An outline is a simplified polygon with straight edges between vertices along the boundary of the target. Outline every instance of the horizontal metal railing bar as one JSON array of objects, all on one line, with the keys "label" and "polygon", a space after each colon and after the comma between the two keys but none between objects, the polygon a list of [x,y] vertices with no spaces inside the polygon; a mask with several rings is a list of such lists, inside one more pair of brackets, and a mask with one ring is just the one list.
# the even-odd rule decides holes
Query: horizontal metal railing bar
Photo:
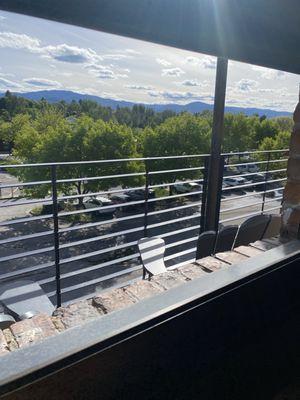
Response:
[{"label": "horizontal metal railing bar", "polygon": [[245,173],[236,175],[224,176],[223,175],[223,179],[232,178],[242,177],[251,176],[259,174],[270,174],[281,172],[285,172],[286,170],[286,168],[283,169],[271,170],[255,172],[256,173]]},{"label": "horizontal metal railing bar", "polygon": [[255,165],[263,164],[274,163],[281,162],[285,162],[289,160],[286,158],[284,159],[271,160],[261,161],[254,161],[245,163],[227,164],[224,165],[224,168],[233,167],[241,166],[257,164]]},{"label": "horizontal metal railing bar", "polygon": [[[66,183],[79,182],[97,180],[109,179],[122,178],[128,177],[145,176],[146,172],[144,170],[143,172],[129,173],[125,174],[109,175],[102,176],[86,177],[81,178],[63,179],[59,179],[58,178],[57,183]],[[187,168],[175,169],[165,170],[151,171],[150,170],[149,175],[163,174],[168,173],[182,172],[187,171],[202,170],[205,168],[203,167],[189,167]]]},{"label": "horizontal metal railing bar", "polygon": [[[115,263],[115,262],[108,261],[103,263],[88,267],[80,269],[80,270],[64,273],[61,276],[62,279],[69,278],[73,276],[77,276],[84,273],[89,272],[100,269]],[[172,243],[166,245],[166,248],[170,248],[179,246],[180,245],[190,242],[195,241],[198,239],[198,235],[194,237],[185,239]],[[186,253],[181,252],[180,253],[176,253],[170,256],[165,257],[166,260],[173,258],[176,258],[177,255],[181,255]],[[129,259],[137,258],[139,257],[139,253],[134,253],[133,255],[127,256],[126,255],[126,259],[127,261],[129,256],[131,258]],[[138,240],[130,243],[128,243],[126,247],[130,247],[137,245]],[[124,256],[123,258],[116,259],[116,263],[120,262],[121,259],[124,261]],[[103,251],[101,254],[105,253]],[[122,248],[126,246],[124,245]],[[109,251],[113,251],[113,248],[112,250]]]},{"label": "horizontal metal railing bar", "polygon": [[198,195],[203,193],[203,191],[193,191],[195,192],[190,192],[186,193],[173,195],[160,197],[154,198],[150,198],[147,203],[159,201],[166,200],[183,197],[193,196]]},{"label": "horizontal metal railing bar", "polygon": [[49,246],[51,247],[46,247],[41,249],[33,250],[31,250],[27,252],[17,253],[12,255],[1,257],[0,258],[0,263],[3,262],[10,261],[16,259],[28,257],[34,255],[43,254],[49,252],[54,251],[54,246]]},{"label": "horizontal metal railing bar", "polygon": [[[118,289],[122,287],[124,287],[124,282],[120,282],[116,284],[112,284],[105,288],[101,288],[101,294],[103,294],[112,290]],[[136,282],[141,280],[141,276],[134,278],[128,277],[128,280],[126,280],[126,285],[130,285],[136,283]],[[76,302],[80,302],[80,301],[89,299],[91,298],[91,294],[86,294],[82,296],[76,296]],[[66,307],[67,306],[74,303],[74,299],[66,299],[68,300],[63,300],[62,304]],[[56,292],[52,292],[52,294],[50,294],[51,292],[47,293],[48,297],[52,297],[56,295]],[[98,291],[94,294],[97,295]]]},{"label": "horizontal metal railing bar", "polygon": [[226,212],[233,211],[241,209],[258,205],[266,204],[268,203],[277,201],[282,200],[283,197],[278,198],[265,201],[262,200],[262,201],[245,205],[240,206],[236,207],[234,207],[226,209],[220,210],[220,213],[224,213]]},{"label": "horizontal metal railing bar", "polygon": [[288,152],[289,152],[289,149],[281,149],[277,150],[255,150],[239,152],[235,152],[223,153],[220,155],[226,156],[243,155],[253,154],[260,153],[267,153],[265,154],[271,153]]},{"label": "horizontal metal railing bar", "polygon": [[198,184],[203,183],[204,180],[202,179],[197,179],[195,180],[177,181],[170,183],[159,184],[151,185],[148,186],[150,189],[163,187],[168,186],[180,185],[185,184],[192,183],[196,183]]},{"label": "horizontal metal railing bar", "polygon": [[[33,204],[41,204],[39,203],[48,204],[52,204],[52,199],[46,198],[42,199],[37,199],[21,201],[20,202],[16,201],[14,202],[10,201],[5,203],[4,201],[3,204],[0,198],[0,208],[10,207],[15,206],[19,206]],[[19,197],[15,199],[19,199],[21,197]]]},{"label": "horizontal metal railing bar", "polygon": [[0,186],[0,190],[3,189],[24,186],[34,186],[46,184],[51,184],[51,180],[46,180],[44,181],[25,182],[18,182],[10,184],[1,184]]},{"label": "horizontal metal railing bar", "polygon": [[53,231],[51,230],[49,231],[47,231],[35,233],[27,235],[17,236],[6,239],[0,240],[0,245],[7,244],[24,240],[28,240],[41,237],[44,236],[48,236],[53,235]]},{"label": "horizontal metal railing bar", "polygon": [[[141,200],[137,201],[134,201],[122,203],[113,204],[108,206],[96,207],[91,208],[87,209],[83,209],[72,211],[66,212],[62,212],[58,213],[58,217],[64,217],[78,214],[87,213],[106,210],[117,208],[122,208],[127,206],[140,205],[145,204],[147,200]],[[165,200],[183,197],[189,196],[193,196],[204,193],[201,191],[194,191],[196,192],[191,192],[187,193],[161,197],[148,199],[148,203]]]},{"label": "horizontal metal railing bar", "polygon": [[[119,276],[123,276],[129,273],[140,270],[142,267],[142,265],[138,265],[133,267],[104,276],[100,278],[92,279],[76,285],[70,286],[61,290],[62,293],[66,293],[71,292],[75,290],[81,289],[84,287],[94,285],[98,283],[106,281],[110,279],[113,279]],[[196,251],[196,247],[191,248],[165,257],[166,262],[167,261]],[[105,264],[112,265],[108,262],[104,263],[92,267],[84,268],[86,269],[74,272],[77,272],[76,276],[83,273],[89,272],[97,267],[96,269],[102,268],[108,265],[103,265]],[[61,278],[64,279],[74,276],[72,272],[61,275]],[[139,257],[139,253],[135,253],[133,258]],[[190,241],[195,241],[198,237],[194,238],[188,240]],[[116,261],[120,262],[121,258]],[[177,266],[176,265],[171,267],[173,268]],[[171,247],[170,245],[165,247]],[[89,271],[86,270],[89,269]]]},{"label": "horizontal metal railing bar", "polygon": [[164,257],[164,260],[167,261],[171,259],[173,259],[181,256],[184,255],[194,252],[196,252],[196,247],[192,248],[190,248],[174,254]]},{"label": "horizontal metal railing bar", "polygon": [[61,166],[76,165],[80,164],[85,165],[91,164],[108,163],[122,162],[135,161],[145,161],[158,160],[173,159],[196,158],[201,158],[210,156],[210,154],[194,154],[190,155],[169,156],[145,157],[128,158],[120,159],[96,160],[77,161],[67,162],[38,163],[11,164],[3,165],[1,167],[8,168],[33,167],[40,167]]},{"label": "horizontal metal railing bar", "polygon": [[[103,225],[114,222],[118,222],[139,218],[143,218],[145,214],[141,213],[142,214],[137,214],[130,216],[101,221],[91,226],[96,226]],[[98,236],[94,237],[77,241],[61,244],[60,247],[61,249],[66,248],[73,247],[84,244],[101,240]],[[150,213],[148,213],[148,216],[175,211],[199,206],[201,203],[195,203],[167,209],[155,211]]]},{"label": "horizontal metal railing bar", "polygon": [[116,277],[125,275],[138,270],[141,269],[141,266],[137,266],[126,269],[125,271],[121,271],[99,278],[94,279],[75,285],[71,286],[67,288],[63,288],[61,291],[62,294],[70,292],[81,289],[84,287],[91,286],[107,280],[116,278]]},{"label": "horizontal metal railing bar", "polygon": [[34,272],[34,273],[39,272],[45,269],[48,269],[55,266],[55,262],[50,262],[48,263],[40,264],[35,266],[22,268],[19,270],[3,274],[0,274],[0,278],[1,282],[6,280],[10,280],[11,278],[16,277],[27,276]]},{"label": "horizontal metal railing bar", "polygon": [[222,192],[225,191],[231,190],[244,188],[267,184],[274,183],[282,181],[284,181],[288,178],[279,178],[281,179],[277,179],[268,181],[246,184],[239,185],[235,186],[222,188]]},{"label": "horizontal metal railing bar", "polygon": [[204,170],[206,168],[204,167],[189,167],[185,168],[175,169],[165,170],[149,171],[148,174],[151,175],[155,175],[165,173],[183,172],[188,171],[200,170]]},{"label": "horizontal metal railing bar", "polygon": [[99,180],[107,179],[124,178],[129,177],[144,176],[145,174],[145,172],[137,172],[135,173],[122,174],[112,175],[99,176],[89,177],[78,178],[66,179],[57,179],[57,184],[64,183],[82,182],[86,181]]},{"label": "horizontal metal railing bar", "polygon": [[[65,258],[61,258],[60,263],[61,265],[64,264],[72,262],[102,254],[103,250],[103,249],[92,252],[90,252],[71,257]],[[191,216],[179,218],[172,220],[164,221],[159,223],[147,225],[147,229],[152,229],[161,226],[168,225],[174,223],[180,222],[200,217],[200,213],[198,213]],[[145,228],[143,227],[139,228],[134,228],[134,230],[129,230],[136,232]],[[64,248],[71,247],[72,247],[72,245],[66,244],[60,247],[64,246]],[[120,232],[113,232],[118,235],[117,236],[121,234]],[[104,236],[113,237],[112,233],[111,235],[104,235]],[[103,236],[102,237],[98,237],[99,240],[103,239]],[[133,232],[128,232],[131,233]],[[89,240],[92,241],[94,240]],[[80,243],[83,244],[85,243]]]},{"label": "horizontal metal railing bar", "polygon": [[148,216],[156,215],[158,214],[170,212],[184,209],[191,208],[199,206],[201,206],[202,203],[200,202],[194,202],[196,203],[192,203],[182,206],[181,206],[159,210],[148,212]]},{"label": "horizontal metal railing bar", "polygon": [[238,200],[245,198],[250,197],[261,195],[262,195],[265,193],[270,193],[276,191],[280,189],[283,189],[283,187],[281,188],[277,188],[264,191],[264,190],[246,194],[247,195],[243,195],[232,197],[228,197],[224,199],[221,200],[222,203],[225,202],[229,201]]},{"label": "horizontal metal railing bar", "polygon": [[272,210],[280,209],[281,207],[281,205],[263,211],[263,213],[261,210],[259,211],[247,214],[222,220],[219,221],[219,223],[230,222],[230,221],[242,219],[257,215],[261,214],[265,214],[269,211],[274,211]]},{"label": "horizontal metal railing bar", "polygon": [[190,216],[183,217],[175,219],[162,222],[148,225],[147,228],[148,229],[156,228],[157,227],[171,224],[188,220],[195,218],[198,218],[202,215],[199,213],[197,213]]},{"label": "horizontal metal railing bar", "polygon": [[95,192],[90,192],[83,194],[77,194],[65,196],[60,196],[56,199],[59,201],[72,199],[88,197],[103,196],[107,195],[112,194],[127,192],[139,190],[144,190],[145,188],[144,184],[143,186],[135,187],[128,189],[130,188],[123,188],[105,191]]},{"label": "horizontal metal railing bar", "polygon": [[5,221],[1,221],[0,224],[0,226],[7,226],[21,223],[25,223],[34,221],[53,218],[53,215],[51,214],[47,214],[45,215],[35,216],[22,218]]},{"label": "horizontal metal railing bar", "polygon": [[118,208],[121,208],[127,206],[140,205],[145,203],[145,200],[141,200],[137,201],[114,204],[106,206],[103,206],[77,210],[73,211],[63,212],[58,213],[58,218],[69,216],[85,213],[107,210]]},{"label": "horizontal metal railing bar", "polygon": [[133,259],[137,259],[140,257],[139,253],[135,253],[130,255],[118,258],[111,260],[87,267],[83,268],[77,270],[64,273],[61,274],[61,279],[66,279],[75,276],[83,274],[89,272],[101,269],[105,267],[120,263],[125,261],[129,261]]},{"label": "horizontal metal railing bar", "polygon": [[195,236],[190,238],[184,239],[183,239],[179,241],[172,243],[168,244],[164,247],[169,248],[177,247],[183,244],[184,244],[198,240],[198,236]]}]

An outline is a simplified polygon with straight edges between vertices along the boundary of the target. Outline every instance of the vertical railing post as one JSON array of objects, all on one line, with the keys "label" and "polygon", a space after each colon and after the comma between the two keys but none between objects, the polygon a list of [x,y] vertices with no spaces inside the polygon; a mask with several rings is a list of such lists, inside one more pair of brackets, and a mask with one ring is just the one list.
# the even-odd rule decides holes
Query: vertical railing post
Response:
[{"label": "vertical railing post", "polygon": [[149,184],[150,186],[149,177],[149,169],[148,160],[145,160],[145,185],[144,202],[145,200],[144,207],[144,237],[146,237],[148,232],[147,233],[148,221],[148,210],[149,206],[148,202],[149,198]]},{"label": "vertical railing post", "polygon": [[206,223],[206,217],[207,197],[207,193],[208,177],[209,157],[205,157],[204,164],[203,182],[202,189],[201,207],[200,224],[200,234],[204,232],[205,231]]},{"label": "vertical railing post", "polygon": [[220,217],[221,201],[222,197],[223,179],[224,173],[225,157],[221,155],[219,165],[218,184],[217,197],[216,206],[215,221],[214,226],[214,230],[217,232],[219,229],[219,221]]},{"label": "vertical railing post", "polygon": [[61,293],[60,270],[60,265],[59,242],[59,233],[58,212],[57,189],[57,169],[56,165],[52,165],[51,168],[52,195],[53,217],[54,231],[53,229],[54,235],[54,252],[55,258],[56,280],[56,289],[57,303],[57,307],[61,307]]},{"label": "vertical railing post", "polygon": [[264,212],[265,202],[266,194],[267,184],[269,172],[269,168],[270,162],[271,154],[269,151],[268,155],[266,168],[266,172],[265,176],[263,197],[261,211],[262,214]]},{"label": "vertical railing post", "polygon": [[223,175],[223,169],[221,172],[220,167],[224,127],[224,117],[225,101],[227,74],[228,60],[220,57],[217,60],[217,67],[215,89],[213,121],[211,141],[211,153],[209,165],[207,198],[206,217],[206,230],[214,230],[216,227],[216,222],[218,210],[218,204],[220,173]]}]

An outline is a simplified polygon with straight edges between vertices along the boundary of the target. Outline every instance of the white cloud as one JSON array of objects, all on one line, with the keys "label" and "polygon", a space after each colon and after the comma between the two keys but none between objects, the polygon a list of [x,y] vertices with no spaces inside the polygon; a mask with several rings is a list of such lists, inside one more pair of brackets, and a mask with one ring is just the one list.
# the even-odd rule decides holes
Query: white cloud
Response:
[{"label": "white cloud", "polygon": [[41,78],[26,78],[28,79],[23,79],[23,82],[28,85],[32,86],[43,87],[57,87],[55,88],[61,87],[61,84],[59,82],[47,79]]},{"label": "white cloud", "polygon": [[208,85],[208,81],[204,80],[206,81],[201,82],[196,79],[188,79],[181,82],[175,82],[179,85],[193,87],[207,87]]},{"label": "white cloud", "polygon": [[125,85],[126,88],[137,90],[153,90],[153,87],[152,86],[142,85],[138,85],[132,84],[130,85]]},{"label": "white cloud", "polygon": [[119,60],[124,59],[132,57],[131,56],[124,54],[105,54],[107,55],[102,55],[103,59],[116,60],[116,61]]},{"label": "white cloud", "polygon": [[80,48],[76,46],[70,46],[66,44],[62,44],[55,46],[47,46],[40,49],[45,56],[61,62],[78,63],[84,64],[85,63],[97,62],[103,59],[95,51],[89,48]]},{"label": "white cloud", "polygon": [[198,100],[202,98],[202,96],[198,94],[191,92],[186,92],[166,91],[159,91],[151,90],[153,91],[148,91],[148,93],[151,97],[160,98],[167,100],[179,101],[194,100]]},{"label": "white cloud", "polygon": [[214,57],[210,56],[206,56],[202,57],[203,58],[192,56],[190,56],[185,59],[185,63],[195,66],[199,66],[204,68],[207,69],[216,69],[217,61],[218,60]]},{"label": "white cloud", "polygon": [[20,89],[21,87],[22,86],[17,83],[4,78],[0,78],[0,90],[5,90]]},{"label": "white cloud", "polygon": [[166,67],[171,66],[171,62],[168,61],[164,59],[158,58],[156,58],[156,61],[157,63]]},{"label": "white cloud", "polygon": [[185,74],[185,70],[184,72],[181,68],[177,67],[176,68],[164,69],[162,71],[162,76],[178,76],[176,77],[183,75],[181,74]]},{"label": "white cloud", "polygon": [[114,80],[120,78],[127,78],[128,76],[127,74],[123,74],[117,73],[110,68],[103,65],[91,64],[90,65],[86,65],[86,67],[91,74],[98,78],[103,79],[109,79]]},{"label": "white cloud", "polygon": [[17,34],[10,32],[0,32],[0,48],[1,48],[24,49],[33,52],[39,52],[40,50],[40,41],[25,34]]},{"label": "white cloud", "polygon": [[214,57],[207,56],[202,59],[201,64],[204,68],[209,69],[216,69],[217,63],[217,61],[215,57]]},{"label": "white cloud", "polygon": [[131,54],[137,55],[141,55],[142,53],[133,49],[127,48],[129,49],[125,49],[125,52]]},{"label": "white cloud", "polygon": [[6,17],[1,15],[0,16],[0,21],[2,21],[6,19]]},{"label": "white cloud", "polygon": [[257,66],[252,66],[252,70],[256,71],[260,73],[261,78],[268,79],[268,80],[281,79],[281,80],[286,79],[288,74],[286,72],[278,70],[271,69],[263,67]]},{"label": "white cloud", "polygon": [[257,81],[250,79],[249,79],[244,78],[239,81],[235,83],[235,90],[242,92],[250,92],[257,88],[259,84]]}]

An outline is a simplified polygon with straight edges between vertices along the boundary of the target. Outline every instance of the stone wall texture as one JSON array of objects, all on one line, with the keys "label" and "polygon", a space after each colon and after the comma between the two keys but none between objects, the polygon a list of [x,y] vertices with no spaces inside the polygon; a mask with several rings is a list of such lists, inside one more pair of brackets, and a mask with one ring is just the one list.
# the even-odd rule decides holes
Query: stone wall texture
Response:
[{"label": "stone wall texture", "polygon": [[8,328],[0,331],[0,356],[8,357],[10,352],[28,346],[64,331],[79,325],[85,324],[96,318],[100,318],[107,314],[130,306],[138,302],[183,284],[194,279],[200,279],[210,273],[216,273],[219,269],[230,268],[235,264],[239,264],[250,257],[257,256],[270,249],[282,244],[283,238],[274,238],[255,242],[248,246],[241,246],[232,251],[228,252],[219,253],[214,256],[206,257],[193,263],[182,266],[178,268],[153,277],[149,280],[139,280],[133,283],[120,288],[114,288],[98,294],[91,299],[83,300],[74,303],[64,307],[59,308],[50,316],[40,314],[32,318],[17,322],[13,324]]}]

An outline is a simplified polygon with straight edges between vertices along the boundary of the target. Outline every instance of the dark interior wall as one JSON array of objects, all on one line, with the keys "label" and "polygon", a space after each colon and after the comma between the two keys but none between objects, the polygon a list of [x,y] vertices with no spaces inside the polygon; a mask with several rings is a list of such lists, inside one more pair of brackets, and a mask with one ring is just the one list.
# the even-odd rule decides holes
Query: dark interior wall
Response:
[{"label": "dark interior wall", "polygon": [[65,399],[153,400],[160,399],[184,400],[188,399],[223,400],[268,400],[299,373],[300,356],[299,341],[300,328],[299,319],[300,312],[299,291],[299,264],[297,260],[246,283],[221,292],[213,298],[199,300],[177,309],[163,321],[153,321],[150,325],[139,328],[150,328],[125,340],[120,338],[119,343],[111,347],[109,343],[99,353],[33,384],[7,396],[5,400]]},{"label": "dark interior wall", "polygon": [[297,50],[299,46],[300,36],[299,24],[300,20],[300,2],[296,0],[163,0],[71,0],[7,0],[0,0],[0,9],[22,13],[72,24],[93,29],[122,35],[194,51],[206,53],[296,73],[300,73],[300,54]]}]

